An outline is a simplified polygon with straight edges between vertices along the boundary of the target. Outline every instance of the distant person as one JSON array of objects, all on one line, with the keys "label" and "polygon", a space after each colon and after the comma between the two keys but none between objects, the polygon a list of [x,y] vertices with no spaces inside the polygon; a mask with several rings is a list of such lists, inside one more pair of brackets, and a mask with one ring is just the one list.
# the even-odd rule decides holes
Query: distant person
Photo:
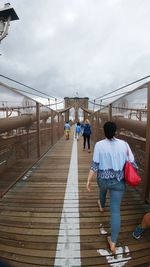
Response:
[{"label": "distant person", "polygon": [[132,236],[136,239],[140,239],[140,238],[144,231],[148,228],[150,228],[150,212],[146,213],[143,217],[143,218],[140,224],[136,226],[135,230],[133,231]]},{"label": "distant person", "polygon": [[81,127],[80,122],[76,122],[78,123],[75,125],[75,137],[78,141],[80,136],[81,131]]},{"label": "distant person", "polygon": [[66,136],[66,140],[69,140],[70,134],[70,130],[71,128],[69,122],[67,121],[64,126],[65,136]]},{"label": "distant person", "polygon": [[88,151],[89,153],[91,152],[90,149],[90,141],[91,131],[91,127],[90,123],[88,119],[87,118],[83,124],[82,123],[82,128],[83,142],[83,150],[85,150],[87,144]]},{"label": "distant person", "polygon": [[94,173],[97,173],[97,182],[99,189],[99,197],[98,204],[100,212],[105,212],[106,196],[109,191],[110,199],[111,226],[111,236],[106,237],[109,244],[111,252],[114,253],[116,252],[116,245],[118,237],[120,230],[121,221],[120,214],[120,208],[122,199],[126,188],[125,184],[124,175],[124,165],[128,158],[134,165],[134,157],[128,143],[120,139],[115,138],[116,129],[116,123],[108,121],[104,125],[104,133],[106,138],[96,143],[94,150],[93,159],[89,173],[87,181],[87,191],[90,192],[91,190],[91,186]]}]

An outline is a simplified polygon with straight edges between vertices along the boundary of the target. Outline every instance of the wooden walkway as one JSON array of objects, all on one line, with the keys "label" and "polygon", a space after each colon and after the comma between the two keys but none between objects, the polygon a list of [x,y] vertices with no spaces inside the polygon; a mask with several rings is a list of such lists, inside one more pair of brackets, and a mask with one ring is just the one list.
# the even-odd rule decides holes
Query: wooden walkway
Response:
[{"label": "wooden walkway", "polygon": [[[70,267],[89,266],[94,267],[98,266],[102,267],[111,266],[115,267],[128,266],[133,266],[150,267],[150,232],[148,229],[138,241],[132,238],[132,232],[136,224],[140,222],[148,207],[142,200],[137,192],[128,187],[121,208],[122,223],[117,248],[117,252],[114,257],[110,253],[106,239],[110,232],[109,217],[110,219],[109,206],[109,195],[105,212],[100,214],[97,204],[98,194],[96,180],[93,184],[93,191],[89,194],[86,190],[86,182],[92,155],[82,150],[82,139],[77,143],[78,149],[78,192],[72,193],[73,188],[77,189],[76,185],[72,179],[71,193],[65,194],[67,181],[69,171],[70,175],[77,170],[74,167],[74,158],[72,159],[72,172],[70,169],[70,160],[72,151],[73,135],[68,142],[63,138],[22,178],[8,191],[0,201],[0,258],[7,261],[11,266],[18,267],[30,267],[63,266]],[[66,213],[62,221],[63,207],[64,203]],[[60,223],[62,223],[62,227],[60,231]]]}]

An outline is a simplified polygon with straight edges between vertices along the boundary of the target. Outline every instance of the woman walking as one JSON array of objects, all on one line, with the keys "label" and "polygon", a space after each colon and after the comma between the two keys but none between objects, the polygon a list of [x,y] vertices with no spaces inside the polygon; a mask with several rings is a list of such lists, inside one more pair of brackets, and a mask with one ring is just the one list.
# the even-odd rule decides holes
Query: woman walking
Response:
[{"label": "woman walking", "polygon": [[109,121],[104,124],[104,132],[106,138],[96,143],[94,150],[93,159],[89,173],[87,183],[87,189],[89,193],[91,190],[91,185],[93,176],[96,171],[97,173],[97,182],[99,189],[99,198],[98,203],[100,211],[104,213],[107,191],[110,195],[110,201],[111,223],[111,235],[107,239],[112,253],[116,253],[116,245],[120,229],[121,220],[120,217],[120,207],[123,196],[125,191],[124,170],[124,165],[128,158],[135,166],[134,157],[132,152],[129,146],[125,141],[115,138],[116,124]]},{"label": "woman walking", "polygon": [[91,131],[91,127],[90,123],[88,119],[86,119],[84,123],[81,128],[82,128],[82,131],[83,135],[82,133],[83,137],[83,150],[85,150],[86,146],[87,143],[88,151],[90,154],[90,141]]}]

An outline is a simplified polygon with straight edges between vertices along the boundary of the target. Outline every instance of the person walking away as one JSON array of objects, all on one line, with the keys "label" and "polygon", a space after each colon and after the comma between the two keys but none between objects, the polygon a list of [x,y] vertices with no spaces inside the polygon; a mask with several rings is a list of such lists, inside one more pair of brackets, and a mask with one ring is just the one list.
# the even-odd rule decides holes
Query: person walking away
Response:
[{"label": "person walking away", "polygon": [[67,121],[64,126],[65,136],[66,136],[66,140],[69,140],[70,128],[71,128],[69,122]]},{"label": "person walking away", "polygon": [[88,151],[90,154],[90,141],[91,131],[91,127],[90,123],[88,119],[87,118],[82,126],[83,135],[82,133],[83,137],[83,150],[85,150],[86,146],[87,143]]},{"label": "person walking away", "polygon": [[80,134],[81,133],[81,129],[80,122],[77,122],[76,126],[75,127],[75,137],[77,140],[78,142]]},{"label": "person walking away", "polygon": [[107,192],[109,192],[110,198],[111,227],[111,236],[108,236],[107,239],[110,249],[113,254],[116,252],[116,245],[118,237],[120,230],[121,221],[120,214],[120,208],[122,199],[125,191],[124,168],[125,162],[129,159],[135,166],[134,157],[132,152],[128,144],[124,141],[120,139],[115,138],[116,124],[109,121],[104,124],[104,133],[106,138],[96,143],[94,149],[93,159],[89,173],[86,186],[89,193],[91,190],[92,180],[95,172],[97,175],[97,182],[99,189],[99,196],[98,205],[101,212],[105,212],[105,208],[106,198]]},{"label": "person walking away", "polygon": [[150,212],[147,212],[143,217],[141,223],[138,225],[136,227],[132,234],[132,236],[136,239],[140,239],[140,238],[144,231],[148,228],[150,228]]}]

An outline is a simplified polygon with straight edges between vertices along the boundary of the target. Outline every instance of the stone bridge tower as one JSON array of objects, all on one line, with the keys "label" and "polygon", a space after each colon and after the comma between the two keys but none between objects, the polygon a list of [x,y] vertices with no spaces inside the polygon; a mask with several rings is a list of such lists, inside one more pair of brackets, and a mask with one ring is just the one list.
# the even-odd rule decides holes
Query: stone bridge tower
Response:
[{"label": "stone bridge tower", "polygon": [[[64,98],[65,104],[65,109],[70,108],[72,108],[72,106],[75,110],[75,121],[78,121],[79,120],[78,115],[79,108],[83,109],[81,108],[83,108],[84,120],[86,117],[86,111],[85,113],[84,108],[87,109],[88,109],[88,102],[89,98],[87,97],[82,98],[76,97],[71,98],[67,97]],[[70,110],[66,111],[65,118],[66,121],[69,121],[69,111]]]}]

